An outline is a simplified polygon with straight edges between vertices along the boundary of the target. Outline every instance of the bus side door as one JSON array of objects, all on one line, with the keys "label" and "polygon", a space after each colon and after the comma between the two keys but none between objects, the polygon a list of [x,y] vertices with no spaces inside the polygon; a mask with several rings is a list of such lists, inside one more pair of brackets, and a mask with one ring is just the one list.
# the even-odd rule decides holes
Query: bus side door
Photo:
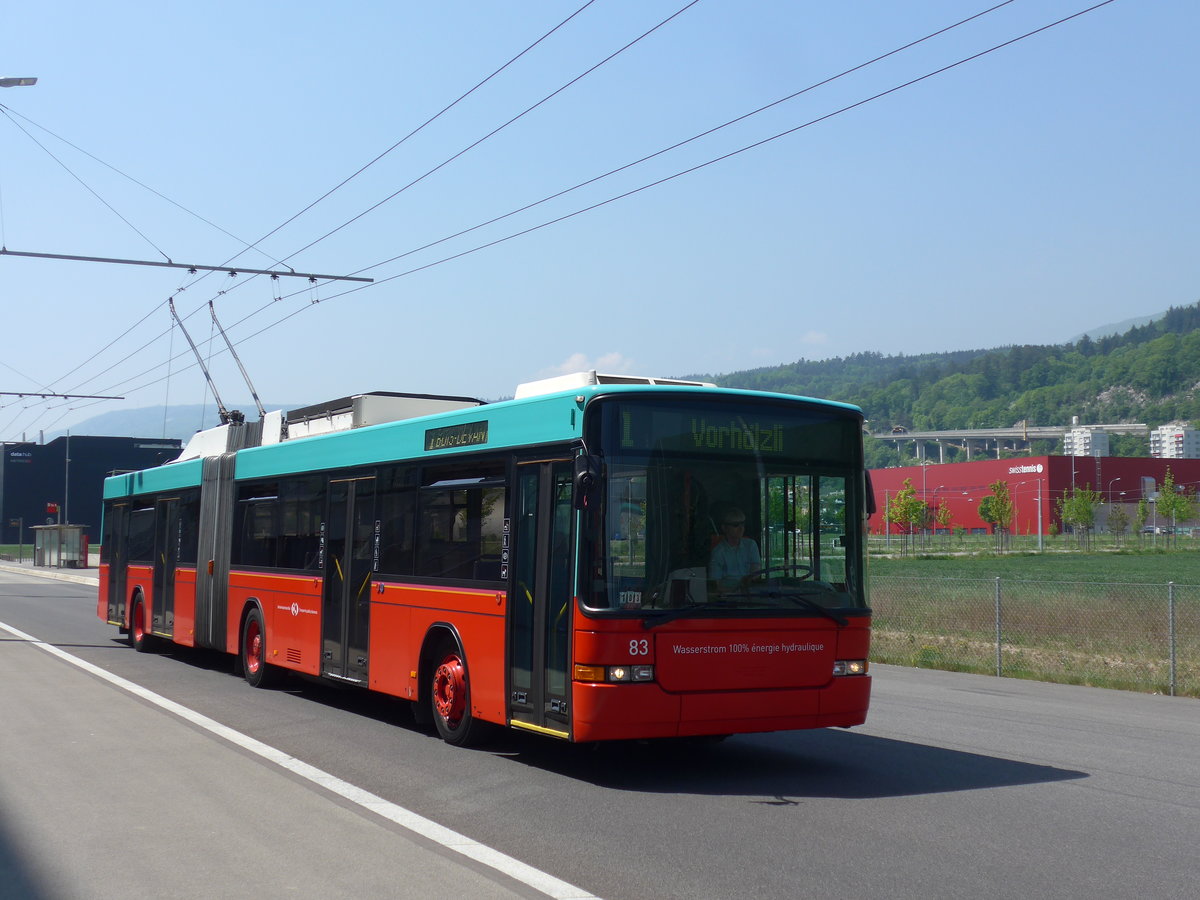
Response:
[{"label": "bus side door", "polygon": [[374,514],[375,476],[331,480],[329,487],[328,512],[325,522],[325,571],[322,616],[322,674],[342,680],[366,683],[368,676],[369,621],[370,595],[377,533]]},{"label": "bus side door", "polygon": [[169,637],[173,635],[175,589],[175,572],[178,562],[180,517],[180,499],[176,498],[159,499],[156,505],[152,620],[150,629],[153,633]]},{"label": "bus side door", "polygon": [[107,621],[125,626],[125,618],[127,571],[127,535],[129,507],[127,502],[114,503],[106,510],[103,541],[103,545],[107,552],[109,569],[108,576]]},{"label": "bus side door", "polygon": [[568,673],[570,635],[574,606],[574,554],[573,461],[569,459],[518,461],[512,513],[512,569],[508,605],[509,721],[562,737],[570,736],[569,682]]}]

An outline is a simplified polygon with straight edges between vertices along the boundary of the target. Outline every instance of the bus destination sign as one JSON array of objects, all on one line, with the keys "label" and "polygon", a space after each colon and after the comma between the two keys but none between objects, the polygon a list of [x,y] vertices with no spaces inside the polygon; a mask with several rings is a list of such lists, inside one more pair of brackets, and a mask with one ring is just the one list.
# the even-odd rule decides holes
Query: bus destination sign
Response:
[{"label": "bus destination sign", "polygon": [[853,454],[859,426],[852,417],[823,410],[769,408],[710,403],[638,404],[626,401],[607,414],[608,437],[619,452],[632,453],[666,451],[726,458],[751,458],[815,462],[844,459]]},{"label": "bus destination sign", "polygon": [[425,434],[425,443],[424,447],[426,451],[450,449],[476,445],[486,444],[488,440],[488,420],[478,422],[428,429]]}]

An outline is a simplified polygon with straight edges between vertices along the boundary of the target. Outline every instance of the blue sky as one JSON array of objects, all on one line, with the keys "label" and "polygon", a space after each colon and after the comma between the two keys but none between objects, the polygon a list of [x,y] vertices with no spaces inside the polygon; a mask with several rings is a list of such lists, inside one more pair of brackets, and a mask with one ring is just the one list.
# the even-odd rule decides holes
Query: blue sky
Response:
[{"label": "blue sky", "polygon": [[[189,358],[165,306],[173,295],[193,337],[208,351],[210,299],[267,402],[304,404],[372,389],[503,397],[519,382],[585,368],[659,375],[713,373],[870,351],[892,354],[1067,341],[1086,329],[1200,301],[1200,181],[1196,174],[1199,5],[1191,0],[1118,0],[1062,25],[731,158],[533,232],[428,268],[418,268],[585,208],[813,121],[1091,6],[1087,0],[1017,0],[958,28],[653,160],[436,247],[409,252],[635,161],[988,9],[988,0],[811,3],[702,0],[456,160],[451,158],[683,8],[687,0],[596,0],[497,76],[236,262],[246,267],[365,275],[381,283],[348,294],[346,284],[190,275],[181,270],[0,257],[0,390],[124,395],[122,402],[0,400],[0,440],[60,428],[115,408],[203,402],[204,380]],[[201,5],[63,0],[9,5],[0,37],[0,76],[38,76],[36,87],[0,90],[0,211],[3,243],[9,250],[221,265],[363,167],[583,6],[583,2],[212,2]],[[245,408],[247,393],[232,361],[217,352],[210,364],[226,404]],[[399,190],[400,194],[328,237],[323,237]]]}]

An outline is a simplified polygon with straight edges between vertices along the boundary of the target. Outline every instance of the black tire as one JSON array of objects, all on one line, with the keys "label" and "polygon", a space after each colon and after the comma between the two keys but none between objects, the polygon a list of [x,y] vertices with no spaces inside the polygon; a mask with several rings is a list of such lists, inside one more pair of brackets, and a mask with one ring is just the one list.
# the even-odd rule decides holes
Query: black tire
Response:
[{"label": "black tire", "polygon": [[436,650],[430,671],[428,689],[428,708],[439,736],[448,744],[464,747],[477,743],[483,729],[482,724],[475,719],[471,712],[470,689],[465,656],[456,643],[446,640]]},{"label": "black tire", "polygon": [[153,648],[154,638],[148,631],[146,619],[146,609],[142,593],[136,593],[131,602],[128,639],[130,646],[137,652],[143,653],[149,651]]},{"label": "black tire", "polygon": [[260,608],[254,607],[248,613],[242,626],[240,660],[243,674],[247,683],[253,688],[266,688],[277,682],[278,670],[267,662],[267,648],[263,618]]}]

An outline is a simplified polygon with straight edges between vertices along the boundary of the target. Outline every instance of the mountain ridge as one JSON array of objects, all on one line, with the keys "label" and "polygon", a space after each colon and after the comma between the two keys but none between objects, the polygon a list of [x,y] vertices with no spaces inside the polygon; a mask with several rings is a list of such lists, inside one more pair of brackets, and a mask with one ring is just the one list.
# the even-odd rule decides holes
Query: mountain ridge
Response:
[{"label": "mountain ridge", "polygon": [[[898,426],[920,431],[1011,426],[1022,421],[1032,425],[1066,425],[1076,416],[1085,424],[1144,422],[1152,428],[1164,423],[1200,421],[1200,308],[1200,304],[1170,308],[1161,314],[1093,329],[1068,343],[1055,345],[1022,345],[893,356],[868,351],[821,361],[806,360],[721,374],[695,374],[682,377],[713,382],[725,387],[763,390],[839,400],[862,407],[873,432],[882,433]],[[218,424],[214,408],[196,405],[113,411],[75,425],[71,433],[140,437],[163,436],[187,440],[196,430]],[[1138,436],[1113,436],[1112,455],[1147,455],[1146,439]],[[900,464],[910,460],[868,438],[871,464]],[[1038,448],[1042,452],[1056,452],[1052,442]]]}]

